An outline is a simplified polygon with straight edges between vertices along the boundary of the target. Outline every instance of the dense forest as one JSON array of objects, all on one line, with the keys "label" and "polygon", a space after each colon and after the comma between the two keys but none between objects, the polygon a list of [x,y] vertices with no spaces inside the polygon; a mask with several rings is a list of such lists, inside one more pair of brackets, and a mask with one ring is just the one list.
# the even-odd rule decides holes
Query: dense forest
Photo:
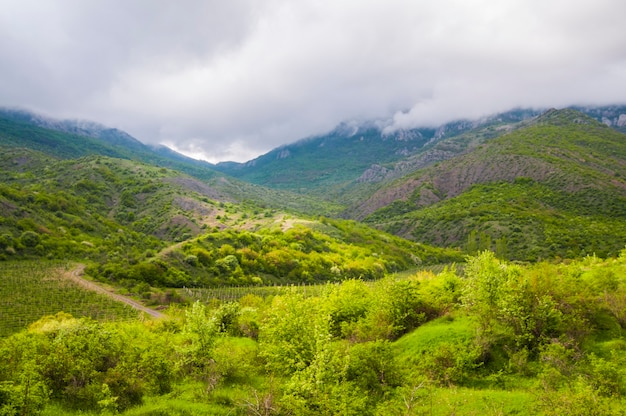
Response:
[{"label": "dense forest", "polygon": [[[0,415],[436,415],[620,415],[625,413],[626,364],[626,135],[570,108],[537,114],[518,110],[478,123],[464,122],[384,136],[371,125],[355,130],[345,128],[274,151],[252,164],[214,166],[142,144],[122,132],[97,125],[41,122],[25,113],[0,113]],[[616,110],[586,110],[593,118]],[[333,157],[315,162],[326,151]]]}]

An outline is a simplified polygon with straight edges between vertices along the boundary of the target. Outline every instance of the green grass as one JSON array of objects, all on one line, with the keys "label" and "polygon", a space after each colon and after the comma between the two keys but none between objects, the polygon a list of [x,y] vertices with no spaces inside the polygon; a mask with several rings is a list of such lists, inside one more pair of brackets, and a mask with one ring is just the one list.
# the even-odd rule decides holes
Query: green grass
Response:
[{"label": "green grass", "polygon": [[470,342],[474,337],[476,333],[476,325],[468,316],[460,316],[456,318],[452,316],[445,316],[429,322],[419,327],[414,331],[403,336],[394,343],[395,348],[397,352],[397,357],[400,362],[406,362],[416,359],[426,352],[431,351],[438,346],[444,343],[457,344],[464,344]]},{"label": "green grass", "polygon": [[445,316],[425,324],[394,342],[394,347],[398,361],[409,374],[416,374],[408,378],[416,377],[412,387],[405,387],[400,394],[402,402],[407,406],[412,406],[414,414],[443,415],[457,414],[466,415],[531,415],[536,414],[535,404],[536,396],[528,382],[519,377],[501,374],[488,378],[481,377],[480,372],[471,372],[472,376],[463,383],[450,386],[441,386],[435,383],[426,381],[420,375],[422,370],[414,371],[440,347],[445,345],[462,348],[470,346],[477,334],[477,326],[473,319],[463,314],[457,317]]},{"label": "green grass", "polygon": [[[508,415],[537,415],[535,397],[531,392],[517,390],[511,391],[486,389],[482,390],[461,387],[447,388],[440,388],[424,385],[405,390],[401,396],[404,413],[399,414],[444,416],[453,415],[469,415],[482,416],[491,415],[495,416]],[[411,408],[411,413],[407,412],[407,408]]]},{"label": "green grass", "polygon": [[183,297],[192,301],[200,301],[205,303],[209,303],[213,300],[217,299],[223,302],[237,301],[247,295],[252,295],[264,298],[286,294],[298,293],[307,296],[319,296],[329,283],[321,283],[319,284],[297,284],[287,285],[235,287],[207,288],[190,288],[178,289],[178,293],[182,295]]},{"label": "green grass", "polygon": [[[197,416],[212,415],[221,416],[232,415],[233,411],[232,407],[207,402],[200,398],[198,394],[190,393],[178,397],[171,395],[146,398],[143,404],[137,407],[132,408],[120,414],[127,416]],[[76,414],[76,412],[69,411],[65,408],[55,403],[49,403],[41,414],[43,416],[65,416],[69,414]],[[99,411],[83,411],[79,414],[86,416],[106,414]]]}]

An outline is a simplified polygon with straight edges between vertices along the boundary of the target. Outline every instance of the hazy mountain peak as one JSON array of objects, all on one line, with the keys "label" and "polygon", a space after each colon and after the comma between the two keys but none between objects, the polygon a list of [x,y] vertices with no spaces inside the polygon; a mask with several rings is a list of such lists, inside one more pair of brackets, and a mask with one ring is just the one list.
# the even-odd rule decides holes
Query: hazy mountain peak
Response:
[{"label": "hazy mountain peak", "polygon": [[578,124],[597,125],[601,124],[599,121],[587,115],[576,109],[569,108],[563,109],[556,109],[552,108],[540,115],[535,121],[538,124],[564,125],[571,123]]}]

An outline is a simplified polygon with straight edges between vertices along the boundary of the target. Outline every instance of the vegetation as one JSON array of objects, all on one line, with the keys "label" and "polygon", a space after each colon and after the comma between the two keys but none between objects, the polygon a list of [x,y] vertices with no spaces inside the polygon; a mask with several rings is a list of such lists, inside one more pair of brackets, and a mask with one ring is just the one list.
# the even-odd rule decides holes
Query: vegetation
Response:
[{"label": "vegetation", "polygon": [[34,151],[9,149],[0,160],[0,168],[7,179],[0,184],[0,258],[46,257],[53,259],[90,259],[99,263],[113,264],[123,268],[149,257],[167,245],[189,239],[209,230],[216,230],[233,227],[246,228],[273,223],[281,213],[251,203],[235,204],[210,185],[171,170],[124,160],[96,156],[60,161]]},{"label": "vegetation", "polygon": [[380,129],[383,122],[343,123],[327,134],[308,138],[273,150],[247,164],[221,163],[214,168],[240,179],[274,189],[282,189],[309,195],[314,195],[319,199],[341,202],[350,206],[354,201],[370,194],[377,183],[420,168],[439,160],[444,160],[463,153],[469,145],[502,135],[508,128],[524,119],[538,115],[536,110],[514,110],[477,123],[465,120],[451,122],[437,128],[419,128],[386,134]]},{"label": "vegetation", "polygon": [[262,228],[254,232],[242,230],[214,231],[166,250],[160,254],[123,269],[107,264],[88,270],[94,275],[118,282],[124,280],[133,285],[143,281],[155,286],[180,287],[203,287],[301,283],[307,284],[356,278],[368,280],[381,279],[385,274],[409,269],[424,264],[448,263],[462,261],[463,257],[458,251],[440,249],[414,243],[365,227],[354,222],[324,219],[320,222],[314,221],[297,221],[292,219],[283,221],[282,227]]},{"label": "vegetation", "polygon": [[[117,131],[97,132],[88,139],[74,134],[72,123],[53,131],[20,119],[0,118],[0,338],[0,415],[124,414],[129,415],[298,415],[591,414],[624,414],[626,326],[626,143],[624,136],[574,111],[549,111],[540,118],[515,125],[507,118],[460,136],[444,131],[429,133],[442,140],[423,146],[426,136],[413,138],[426,152],[400,162],[382,151],[408,143],[381,143],[372,131],[363,131],[363,142],[381,151],[380,163],[407,167],[406,177],[398,178],[399,168],[375,185],[365,180],[353,185],[343,183],[376,158],[359,160],[336,172],[345,156],[337,152],[325,162],[299,163],[308,194],[331,184],[347,198],[368,196],[343,213],[368,223],[336,218],[342,205],[243,183],[163,151],[155,153]],[[77,261],[88,274],[124,294],[160,306],[167,318],[148,320],[106,298],[76,286],[69,278]],[[323,143],[352,151],[363,143],[347,129]],[[166,158],[186,173],[155,164]],[[471,123],[458,122],[449,128],[467,131]],[[268,161],[270,176],[283,169]],[[303,149],[319,140],[301,143]]]},{"label": "vegetation", "polygon": [[405,278],[387,277],[371,284],[355,279],[321,287],[317,295],[304,296],[296,291],[265,297],[246,295],[237,302],[195,303],[187,308],[171,307],[167,321],[104,323],[63,314],[44,317],[28,329],[0,340],[0,409],[6,414],[189,414],[310,414],[409,415],[432,414],[622,414],[626,377],[622,353],[625,346],[626,250],[617,258],[588,257],[568,264],[546,262],[524,266],[499,260],[488,250],[468,259],[463,278],[449,268],[437,275],[423,271]]},{"label": "vegetation", "polygon": [[[331,194],[339,197],[346,184],[355,180],[373,164],[387,164],[397,159],[399,152],[413,152],[420,148],[431,139],[434,133],[434,129],[423,129],[417,133],[384,137],[377,127],[343,126],[327,135],[306,139],[293,144],[279,148],[257,159],[254,164],[241,165],[219,164],[216,168],[243,180],[276,189],[284,189],[307,194],[312,194],[325,199]],[[350,158],[345,157],[352,154]]]},{"label": "vegetation", "polygon": [[[417,265],[460,261],[462,257],[458,251],[438,249],[400,239],[349,221],[324,219],[304,220],[251,204],[236,204],[223,199],[218,190],[195,179],[171,170],[124,160],[93,156],[62,161],[48,160],[46,156],[33,151],[13,150],[7,152],[0,165],[7,173],[8,180],[0,185],[0,259],[40,258],[91,261],[88,273],[131,290],[139,284],[162,287],[201,287],[225,285],[253,285],[278,282],[284,283],[315,282],[353,278],[373,279],[382,277],[385,273],[408,269]],[[12,168],[21,162],[21,171]]]},{"label": "vegetation", "polygon": [[473,152],[397,181],[386,193],[399,189],[408,189],[410,193],[372,212],[367,218],[367,223],[412,239],[446,247],[462,247],[472,254],[479,249],[490,249],[509,259],[530,260],[559,257],[570,258],[596,253],[601,256],[616,255],[623,246],[626,229],[626,195],[624,181],[626,174],[626,142],[623,135],[576,112],[570,111],[554,111],[542,116],[534,125],[495,139]]},{"label": "vegetation", "polygon": [[8,335],[22,330],[45,315],[53,315],[63,312],[76,316],[84,316],[100,321],[115,321],[136,319],[138,315],[135,311],[124,305],[98,293],[87,291],[77,285],[67,276],[71,271],[73,266],[68,263],[60,262],[21,261],[23,262],[0,262],[0,337]]}]

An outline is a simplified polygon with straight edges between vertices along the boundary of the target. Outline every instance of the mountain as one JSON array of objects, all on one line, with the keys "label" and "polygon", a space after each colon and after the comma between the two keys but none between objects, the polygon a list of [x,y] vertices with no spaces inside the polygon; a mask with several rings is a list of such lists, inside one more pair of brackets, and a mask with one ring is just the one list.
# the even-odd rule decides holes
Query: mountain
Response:
[{"label": "mountain", "polygon": [[355,196],[354,188],[370,188],[367,184],[380,181],[393,172],[397,164],[416,154],[420,154],[432,148],[435,143],[480,127],[493,126],[493,130],[485,135],[492,137],[500,132],[504,127],[539,114],[536,110],[515,110],[479,120],[461,120],[445,124],[436,128],[421,128],[388,132],[384,129],[390,125],[391,120],[343,123],[328,134],[307,138],[288,145],[282,146],[246,163],[218,163],[214,168],[242,180],[277,189],[283,189],[349,203]]},{"label": "mountain", "polygon": [[112,145],[118,145],[129,149],[138,150],[145,150],[144,146],[141,142],[124,132],[117,129],[111,128],[95,122],[83,120],[58,120],[47,117],[22,109],[16,109],[4,108],[0,110],[0,117],[22,123],[79,136],[88,137],[99,139]]},{"label": "mountain", "polygon": [[[470,151],[483,142],[523,127],[532,119],[543,113],[547,109],[515,109],[476,120],[457,120],[437,127],[400,130],[390,133],[385,129],[391,125],[391,120],[343,123],[327,134],[307,138],[275,149],[253,160],[243,163],[226,162],[216,164],[215,169],[242,180],[271,188],[288,190],[350,205],[357,199],[366,198],[382,184],[411,172]],[[607,106],[603,107],[578,107],[574,108],[622,132],[626,131],[626,106]]]},{"label": "mountain", "polygon": [[20,145],[38,150],[42,150],[50,154],[63,158],[70,158],[96,154],[133,160],[175,168],[205,178],[215,177],[216,173],[210,163],[189,158],[170,149],[165,150],[161,147],[145,145],[125,132],[90,121],[78,120],[57,120],[42,116],[25,110],[15,109],[0,109],[0,124],[1,143]]},{"label": "mountain", "polygon": [[460,261],[459,251],[435,248],[401,239],[357,223],[343,220],[314,220],[246,203],[237,203],[207,183],[175,170],[128,160],[94,155],[74,159],[58,160],[44,153],[22,148],[5,148],[0,157],[0,174],[3,178],[0,188],[0,260],[39,258],[76,260],[89,263],[88,273],[114,284],[134,286],[140,283],[169,287],[211,286],[229,284],[245,285],[274,282],[295,283],[366,277],[372,278],[424,264]]},{"label": "mountain", "polygon": [[[272,218],[282,211],[296,216],[345,218],[359,221],[414,241],[473,252],[489,248],[511,259],[526,260],[556,256],[573,257],[587,253],[614,254],[625,245],[625,136],[617,130],[626,111],[621,107],[550,110],[535,117],[535,110],[517,110],[478,120],[449,123],[436,129],[419,129],[383,134],[385,123],[344,123],[328,135],[311,138],[277,149],[246,164],[220,164],[216,168],[241,178],[237,179],[164,148],[156,149],[145,146],[121,132],[102,133],[107,130],[95,124],[58,123],[26,119],[22,116],[0,117],[0,141],[5,178],[19,178],[9,184],[3,209],[14,217],[28,197],[39,202],[44,191],[57,189],[52,206],[63,206],[59,201],[86,198],[80,192],[88,192],[87,201],[100,209],[98,216],[111,219],[123,228],[173,243],[202,235],[208,214],[212,226],[245,228],[254,227],[262,217]],[[31,228],[16,226],[20,216],[10,230],[14,237]],[[43,229],[67,228],[49,219]],[[36,177],[48,187],[44,189],[27,182]],[[85,209],[75,216],[87,218],[93,210]],[[246,182],[242,178],[269,184],[272,188]]]},{"label": "mountain", "polygon": [[245,164],[221,163],[216,166],[217,169],[243,180],[275,188],[306,192],[314,192],[334,187],[355,179],[366,169],[373,164],[384,164],[415,151],[431,140],[435,134],[435,129],[426,129],[398,132],[392,135],[384,135],[379,127],[372,123],[366,124],[344,123],[328,134],[305,139],[289,145],[282,146]]},{"label": "mountain", "polygon": [[437,245],[463,247],[471,252],[479,248],[498,249],[511,258],[526,260],[556,256],[569,257],[594,253],[599,255],[616,254],[626,243],[626,136],[575,109],[548,111],[524,127],[482,143],[469,152],[407,175],[384,186],[370,197],[347,210],[345,215],[408,238]]},{"label": "mountain", "polygon": [[155,154],[128,138],[128,144],[43,127],[9,117],[0,119],[0,233],[0,260],[37,258],[76,260],[88,263],[87,273],[116,285],[133,287],[139,284],[170,287],[210,286],[229,284],[245,285],[274,282],[289,283],[315,282],[348,278],[372,278],[424,264],[460,261],[462,257],[458,251],[436,248],[408,241],[351,221],[313,218],[296,213],[306,209],[318,216],[339,211],[332,204],[239,181],[220,173],[208,172],[208,179],[152,163]]},{"label": "mountain", "polygon": [[626,106],[613,105],[611,106],[596,107],[592,106],[573,106],[572,109],[579,111],[621,132],[626,134]]},{"label": "mountain", "polygon": [[297,195],[284,191],[269,189],[235,179],[215,170],[210,163],[189,158],[164,146],[151,146],[145,145],[122,131],[105,127],[97,123],[82,121],[54,120],[23,110],[2,109],[0,113],[0,148],[22,148],[34,150],[55,159],[73,159],[88,156],[104,156],[134,161],[176,170],[206,183],[224,195],[226,200],[255,204],[262,208],[285,209],[301,213],[320,215],[334,215],[344,208],[330,202],[322,202],[307,196]]}]

